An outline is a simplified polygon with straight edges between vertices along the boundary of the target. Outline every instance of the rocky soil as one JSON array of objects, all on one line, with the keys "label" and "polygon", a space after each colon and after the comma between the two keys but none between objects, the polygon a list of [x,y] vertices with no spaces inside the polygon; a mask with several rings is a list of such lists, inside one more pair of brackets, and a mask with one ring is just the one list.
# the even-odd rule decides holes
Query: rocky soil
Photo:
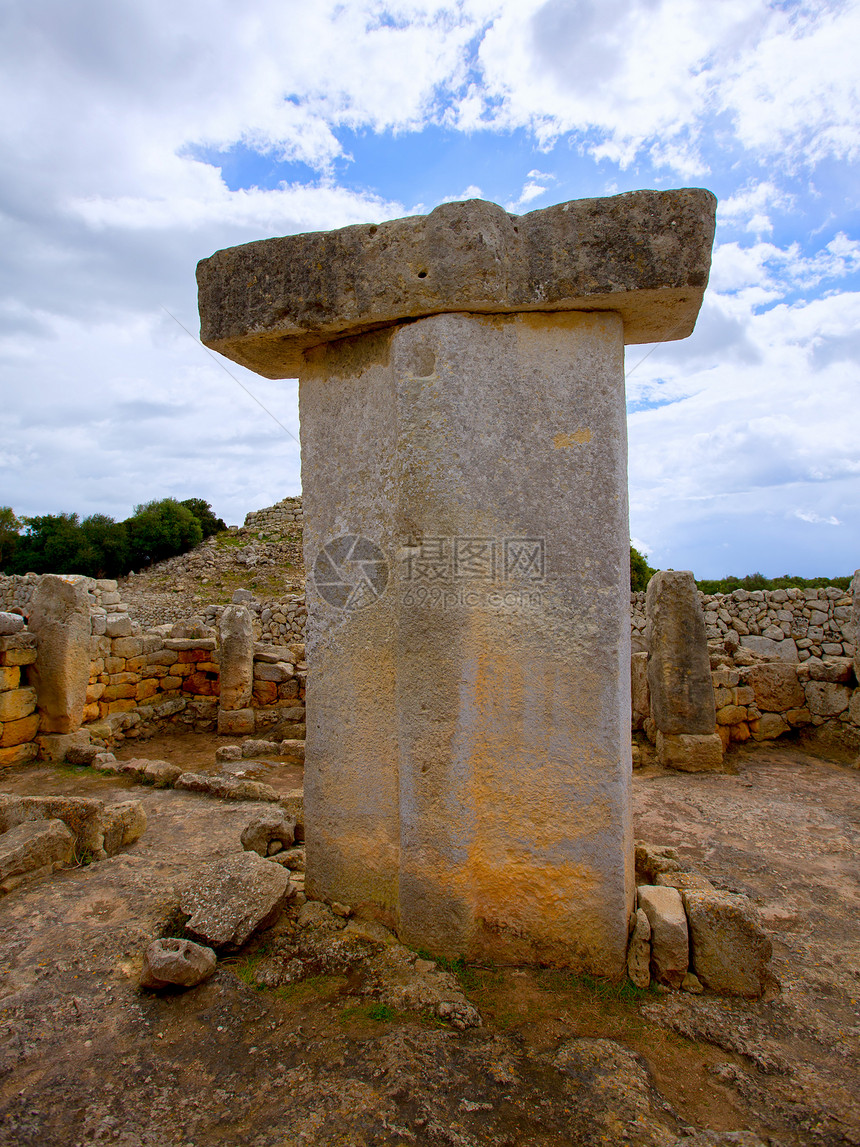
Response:
[{"label": "rocky soil", "polygon": [[[242,828],[267,806],[219,801],[186,792],[145,788],[79,768],[20,768],[1,779],[3,791],[71,793],[143,801],[150,826],[139,842],[112,858],[21,886],[0,901],[0,1143],[27,1146],[115,1143],[128,1147],[341,1144],[644,1144],[657,1145],[858,1144],[860,941],[856,863],[858,832],[857,772],[813,758],[795,746],[781,744],[736,752],[737,776],[667,774],[647,762],[635,775],[636,834],[671,846],[720,886],[744,892],[758,905],[773,939],[780,992],[756,1002],[615,987],[547,969],[458,967],[431,972],[453,976],[482,1019],[482,1026],[458,1030],[400,990],[382,938],[340,963],[350,923],[324,912],[324,931],[308,932],[308,913],[292,903],[277,924],[220,962],[213,978],[186,992],[146,992],[137,987],[146,943],[177,928],[175,890],[202,864],[237,852]],[[176,763],[187,766],[188,747],[176,742]]]}]

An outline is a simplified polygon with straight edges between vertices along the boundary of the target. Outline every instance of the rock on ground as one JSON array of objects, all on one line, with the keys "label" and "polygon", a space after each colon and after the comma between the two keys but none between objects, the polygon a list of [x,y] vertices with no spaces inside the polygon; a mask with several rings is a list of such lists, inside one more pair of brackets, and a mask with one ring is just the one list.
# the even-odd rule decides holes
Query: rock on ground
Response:
[{"label": "rock on ground", "polygon": [[279,842],[282,848],[289,848],[294,842],[296,818],[287,815],[282,809],[274,809],[256,817],[246,826],[241,835],[241,843],[245,850],[252,851],[264,857],[270,855],[270,845],[274,842]]},{"label": "rock on ground", "polygon": [[651,970],[654,978],[673,987],[680,987],[684,976],[688,970],[689,958],[688,926],[681,895],[677,889],[665,886],[639,886],[638,891],[639,906],[644,910],[651,928]]},{"label": "rock on ground", "polygon": [[215,952],[210,948],[185,939],[173,938],[161,938],[149,945],[144,954],[143,970],[140,987],[156,990],[170,986],[192,987],[210,977],[215,972],[217,960]]},{"label": "rock on ground", "polygon": [[726,892],[688,889],[682,893],[689,923],[692,969],[706,987],[721,994],[755,998],[762,995],[769,980],[768,964],[772,954],[772,943],[762,929],[748,900]]},{"label": "rock on ground", "polygon": [[207,863],[195,873],[181,890],[179,896],[179,909],[187,917],[186,930],[203,942],[217,949],[240,948],[252,933],[273,923],[277,918],[288,896],[290,884],[289,873],[282,866],[270,863],[254,852],[243,852]]}]

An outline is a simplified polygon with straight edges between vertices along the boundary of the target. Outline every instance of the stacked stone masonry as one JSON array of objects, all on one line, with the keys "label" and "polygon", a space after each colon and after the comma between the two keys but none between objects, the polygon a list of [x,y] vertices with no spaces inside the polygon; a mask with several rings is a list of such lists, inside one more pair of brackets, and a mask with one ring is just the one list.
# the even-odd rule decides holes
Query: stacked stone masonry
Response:
[{"label": "stacked stone masonry", "polygon": [[264,535],[273,533],[279,535],[287,533],[300,532],[303,525],[302,501],[300,496],[284,498],[273,506],[247,513],[243,527],[247,531],[256,531]]}]

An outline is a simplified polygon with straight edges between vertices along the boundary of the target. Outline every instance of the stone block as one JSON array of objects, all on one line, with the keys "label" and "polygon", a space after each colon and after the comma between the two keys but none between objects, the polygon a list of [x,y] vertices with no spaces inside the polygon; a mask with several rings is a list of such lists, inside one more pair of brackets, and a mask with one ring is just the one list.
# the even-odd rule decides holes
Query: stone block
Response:
[{"label": "stone block", "polygon": [[0,637],[12,636],[23,630],[25,626],[25,619],[20,615],[4,611],[0,611]]},{"label": "stone block", "polygon": [[793,663],[798,661],[797,647],[793,638],[789,637],[779,641],[775,641],[760,635],[741,636],[741,646],[757,653],[774,655],[785,661]]},{"label": "stone block", "polygon": [[109,614],[105,620],[105,632],[106,636],[112,639],[119,638],[131,637],[134,632],[133,624],[130,618],[127,614]]},{"label": "stone block", "polygon": [[122,659],[133,658],[143,655],[144,650],[144,642],[142,637],[126,636],[115,636],[111,642],[112,652],[113,657]]},{"label": "stone block", "polygon": [[107,856],[113,856],[122,848],[131,844],[140,838],[147,826],[147,819],[141,802],[132,800],[107,806],[102,815],[103,849]]},{"label": "stone block", "polygon": [[0,834],[19,824],[34,821],[41,822],[58,818],[74,834],[77,853],[85,852],[102,855],[103,836],[101,818],[105,802],[96,799],[66,796],[16,796],[0,793]]},{"label": "stone block", "polygon": [[686,772],[718,772],[725,771],[722,740],[716,732],[710,735],[666,734],[657,731],[657,753],[660,763],[667,767]]},{"label": "stone block", "polygon": [[648,685],[647,670],[648,652],[634,652],[631,656],[631,688],[633,721],[632,726],[634,731],[639,731],[650,714],[650,694]]},{"label": "stone block", "polygon": [[36,691],[28,686],[11,690],[0,693],[0,722],[16,722],[28,716],[36,709]]},{"label": "stone block", "polygon": [[278,698],[278,687],[274,682],[255,679],[253,693],[253,699],[256,705],[260,705],[265,706],[274,704]]},{"label": "stone block", "polygon": [[851,697],[851,690],[848,686],[825,681],[808,681],[804,687],[807,705],[812,715],[826,718],[837,716],[848,708]]},{"label": "stone block", "polygon": [[38,822],[32,821],[19,824],[0,835],[0,887],[7,879],[42,869],[50,869],[70,862],[74,853],[74,837],[63,822],[57,818]]},{"label": "stone block", "polygon": [[643,909],[639,908],[634,915],[635,922],[628,946],[627,959],[627,972],[630,979],[637,987],[646,988],[650,985],[651,929],[647,915]]},{"label": "stone block", "polygon": [[[42,760],[56,762],[69,760],[69,753],[73,750],[88,750],[91,746],[91,735],[89,731],[82,729],[70,734],[44,734],[38,737],[39,755]],[[83,763],[78,760],[71,763]]]},{"label": "stone block", "polygon": [[646,593],[647,638],[649,650],[648,681],[651,698],[651,714],[658,730],[665,734],[714,735],[716,727],[715,703],[703,614],[693,575],[690,571],[660,571],[650,579]]},{"label": "stone block", "polygon": [[249,708],[230,711],[219,707],[218,718],[218,735],[245,735],[252,734],[255,730],[255,718],[253,709]]},{"label": "stone block", "polygon": [[443,204],[427,215],[325,233],[299,234],[220,251],[197,266],[202,342],[267,378],[300,377],[304,351],[400,321],[447,313],[498,314],[538,311],[611,311],[621,316],[626,343],[652,342],[683,338],[692,331],[708,276],[716,200],[707,190],[638,191],[607,198],[572,201],[517,217],[486,201]]},{"label": "stone block", "polygon": [[40,718],[38,713],[33,713],[20,719],[4,722],[0,734],[0,748],[10,748],[34,741],[38,733],[40,724]]},{"label": "stone block", "polygon": [[707,877],[699,873],[687,871],[660,872],[653,883],[659,886],[669,886],[681,890],[712,890],[714,886]]},{"label": "stone block", "polygon": [[30,679],[37,692],[38,704],[42,717],[41,728],[44,733],[71,733],[82,725],[89,674],[91,636],[88,592],[84,580],[48,574],[42,576],[34,594],[29,619],[29,629],[38,638],[39,658],[30,671]]},{"label": "stone block", "polygon": [[0,692],[16,689],[19,687],[21,680],[21,671],[19,666],[2,666],[0,669]]},{"label": "stone block", "polygon": [[708,988],[721,994],[757,998],[763,993],[768,977],[768,965],[772,952],[771,942],[760,926],[751,905],[745,898],[724,892],[701,890],[684,890],[683,899],[689,923],[692,967],[699,980]]},{"label": "stone block", "polygon": [[748,684],[753,690],[757,707],[764,712],[782,713],[789,709],[801,707],[806,703],[803,687],[799,681],[796,666],[792,663],[772,662],[754,665],[748,669],[745,676]]},{"label": "stone block", "polygon": [[681,893],[673,887],[639,885],[638,890],[638,904],[647,916],[651,930],[651,972],[655,979],[676,988],[680,987],[689,965],[689,948],[687,920]]},{"label": "stone block", "polygon": [[216,649],[216,640],[213,638],[201,638],[165,638],[164,643],[165,649],[183,652],[200,651],[208,654]]},{"label": "stone block", "polygon": [[[257,642],[254,646],[254,662],[263,663],[276,664],[280,662],[288,661],[290,659],[285,655],[292,654],[293,647],[288,647]],[[256,673],[259,666],[255,666]]]},{"label": "stone block", "polygon": [[848,684],[853,682],[853,664],[850,658],[844,657],[828,657],[824,658],[810,657],[803,665],[799,675],[807,680],[839,684]]},{"label": "stone block", "polygon": [[764,713],[751,727],[752,738],[757,741],[761,741],[775,739],[790,731],[791,726],[787,723],[779,713]]},{"label": "stone block", "polygon": [[256,662],[254,666],[254,676],[256,680],[272,682],[278,684],[283,683],[291,679],[294,673],[294,666],[290,664],[282,662],[271,664],[263,662]]},{"label": "stone block", "polygon": [[38,747],[36,743],[30,741],[19,745],[6,747],[0,747],[0,767],[10,766],[27,763],[38,758]]}]

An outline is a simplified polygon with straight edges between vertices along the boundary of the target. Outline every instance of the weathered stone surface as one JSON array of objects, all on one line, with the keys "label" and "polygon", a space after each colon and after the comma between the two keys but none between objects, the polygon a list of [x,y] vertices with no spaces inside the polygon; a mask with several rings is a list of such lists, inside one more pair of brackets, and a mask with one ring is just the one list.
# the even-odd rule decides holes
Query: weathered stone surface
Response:
[{"label": "weathered stone surface", "polygon": [[721,739],[717,733],[709,735],[677,734],[664,734],[658,730],[656,743],[658,759],[664,766],[687,772],[717,772],[726,770]]},{"label": "weathered stone surface", "polygon": [[664,734],[691,734],[707,736],[715,733],[716,719],[714,696],[703,613],[693,575],[690,571],[660,571],[651,578],[646,591],[647,636],[649,651],[647,675],[651,698],[651,713],[658,731]]},{"label": "weathered stone surface", "polygon": [[798,668],[798,677],[810,681],[826,682],[837,684],[848,684],[853,683],[853,663],[851,659],[846,657],[827,657],[823,658],[811,657]]},{"label": "weathered stone surface", "polygon": [[33,597],[29,617],[29,630],[37,637],[39,655],[30,672],[30,679],[37,692],[42,733],[70,733],[81,727],[89,677],[91,630],[87,589],[84,579],[47,574],[40,579]]},{"label": "weathered stone surface", "polygon": [[848,686],[824,681],[808,681],[805,686],[805,694],[808,708],[814,716],[829,717],[837,716],[848,708],[851,697],[851,691]]},{"label": "weathered stone surface", "polygon": [[184,770],[174,763],[162,760],[149,760],[144,763],[142,779],[146,783],[152,784],[158,787],[171,787]]},{"label": "weathered stone surface", "polygon": [[34,711],[36,704],[36,694],[34,688],[24,687],[10,690],[0,693],[0,722],[10,722],[20,720],[29,715]]},{"label": "weathered stone surface", "polygon": [[242,750],[240,745],[225,745],[216,749],[215,758],[217,762],[228,762],[237,761],[242,758]]},{"label": "weathered stone surface", "polygon": [[253,665],[254,637],[250,611],[243,605],[230,605],[224,611],[220,620],[220,709],[231,711],[240,711],[246,709],[250,703],[253,689]]},{"label": "weathered stone surface", "polygon": [[0,766],[6,766],[20,764],[35,760],[38,755],[38,746],[34,743],[24,743],[14,746],[4,747],[0,746]]},{"label": "weathered stone surface", "polygon": [[147,819],[141,802],[131,800],[107,806],[102,814],[103,846],[104,852],[109,856],[115,855],[120,849],[133,843],[141,837],[147,826]]},{"label": "weathered stone surface", "polygon": [[635,915],[635,922],[628,946],[627,961],[627,973],[632,982],[638,987],[646,988],[650,985],[651,927],[647,916],[643,908],[638,908]]},{"label": "weathered stone surface", "polygon": [[796,642],[791,638],[775,641],[763,636],[755,635],[746,635],[741,637],[741,646],[760,654],[770,654],[775,655],[788,662],[794,663],[799,660]]},{"label": "weathered stone surface", "polygon": [[302,373],[301,354],[312,347],[407,319],[454,312],[501,314],[534,311],[612,311],[622,316],[626,343],[653,342],[684,338],[692,331],[708,278],[716,201],[709,191],[686,189],[666,192],[638,191],[607,198],[572,201],[517,217],[509,215],[498,205],[479,200],[441,205],[426,216],[268,240],[221,251],[197,265],[202,342],[267,378],[295,377]]},{"label": "weathered stone surface", "polygon": [[0,833],[25,822],[57,819],[62,820],[73,834],[78,853],[102,854],[103,841],[102,816],[105,802],[96,799],[70,796],[23,796],[0,794]]},{"label": "weathered stone surface", "polygon": [[852,583],[853,587],[851,630],[851,642],[854,647],[853,660],[856,680],[860,683],[860,568],[854,574]]},{"label": "weathered stone surface", "polygon": [[636,731],[642,729],[645,721],[650,715],[650,693],[647,674],[648,656],[647,652],[634,652],[631,656],[632,729]]},{"label": "weathered stone surface", "polygon": [[[631,905],[629,597],[621,322],[610,314],[483,316],[441,315],[310,352],[300,385],[306,561],[309,570],[342,560],[345,580],[308,579],[308,677],[305,789],[309,893],[391,913],[405,942],[439,954],[517,962],[543,960],[617,977],[624,971]],[[367,566],[352,566],[346,531],[379,548]]]},{"label": "weathered stone surface", "polygon": [[644,884],[648,885],[658,883],[656,878],[660,873],[679,872],[683,870],[684,866],[676,849],[670,846],[655,845],[636,839],[634,852],[636,880],[637,885]]},{"label": "weathered stone surface", "polygon": [[258,756],[270,754],[275,756],[279,751],[279,744],[272,741],[259,739],[250,739],[243,742],[241,746],[241,755],[243,759],[250,759]]},{"label": "weathered stone surface", "polygon": [[21,631],[24,627],[24,618],[20,615],[4,611],[0,611],[0,637],[13,635]]},{"label": "weathered stone surface", "polygon": [[651,928],[651,968],[654,978],[673,987],[680,987],[689,966],[689,945],[687,920],[681,893],[675,888],[664,886],[648,886],[640,885],[638,889],[639,907],[644,910]]},{"label": "weathered stone surface", "polygon": [[[43,734],[38,737],[39,755],[42,760],[53,761],[71,760],[68,755],[76,750],[85,750],[91,747],[89,730],[79,729],[72,733],[64,734]],[[72,763],[86,763],[77,761]]]},{"label": "weathered stone surface", "polygon": [[17,746],[33,741],[38,733],[40,718],[38,713],[32,713],[14,720],[7,721],[0,726],[0,747],[5,748]]},{"label": "weathered stone surface", "polygon": [[753,666],[746,672],[745,680],[753,688],[756,706],[764,712],[781,713],[789,709],[802,707],[805,703],[804,689],[798,680],[796,667],[792,664],[783,662],[769,662]]},{"label": "weathered stone surface", "polygon": [[134,626],[128,614],[121,614],[117,613],[108,615],[105,620],[105,633],[108,638],[121,638],[133,636],[134,631]]},{"label": "weathered stone surface", "polygon": [[262,662],[257,662],[254,667],[254,674],[256,679],[271,682],[278,684],[283,683],[291,679],[294,674],[294,667],[287,663],[282,662],[274,664]]},{"label": "weathered stone surface", "polygon": [[305,741],[296,739],[287,739],[280,742],[279,749],[279,755],[285,758],[286,762],[292,764],[304,764],[305,758]]},{"label": "weathered stone surface", "polygon": [[790,731],[791,726],[786,722],[780,714],[771,712],[763,714],[751,727],[752,736],[754,740],[761,741],[775,739]]},{"label": "weathered stone surface", "polygon": [[176,789],[201,793],[225,799],[274,802],[280,801],[282,796],[271,786],[260,782],[186,772],[181,774],[172,785]]},{"label": "weathered stone surface", "polygon": [[241,947],[254,931],[271,925],[277,918],[288,896],[290,880],[287,870],[260,857],[257,853],[247,851],[208,863],[192,876],[179,894],[179,910],[189,917],[185,928],[189,933],[216,949]]},{"label": "weathered stone surface", "polygon": [[771,942],[760,926],[751,905],[745,898],[725,892],[701,890],[684,890],[683,897],[689,923],[692,967],[701,982],[717,993],[755,998],[762,994],[767,980],[767,966],[772,953]]},{"label": "weathered stone surface", "polygon": [[218,735],[235,736],[248,735],[255,731],[255,714],[253,708],[247,708],[230,711],[221,707],[218,712]]},{"label": "weathered stone surface", "polygon": [[669,886],[681,890],[687,889],[696,890],[708,890],[714,887],[710,880],[702,874],[689,871],[672,871],[658,873],[653,883],[659,886]]},{"label": "weathered stone surface", "polygon": [[255,852],[262,856],[271,855],[269,846],[276,841],[283,847],[290,847],[294,842],[295,818],[289,815],[282,809],[278,808],[255,817],[241,833],[241,842],[244,849]]},{"label": "weathered stone surface", "polygon": [[215,952],[210,948],[186,939],[165,938],[154,941],[145,951],[140,987],[155,990],[170,986],[192,987],[210,977],[216,970],[217,960]]},{"label": "weathered stone surface", "polygon": [[23,822],[3,832],[0,836],[0,882],[25,873],[67,863],[71,860],[74,852],[74,836],[60,819],[49,819],[42,821],[31,821]]}]

